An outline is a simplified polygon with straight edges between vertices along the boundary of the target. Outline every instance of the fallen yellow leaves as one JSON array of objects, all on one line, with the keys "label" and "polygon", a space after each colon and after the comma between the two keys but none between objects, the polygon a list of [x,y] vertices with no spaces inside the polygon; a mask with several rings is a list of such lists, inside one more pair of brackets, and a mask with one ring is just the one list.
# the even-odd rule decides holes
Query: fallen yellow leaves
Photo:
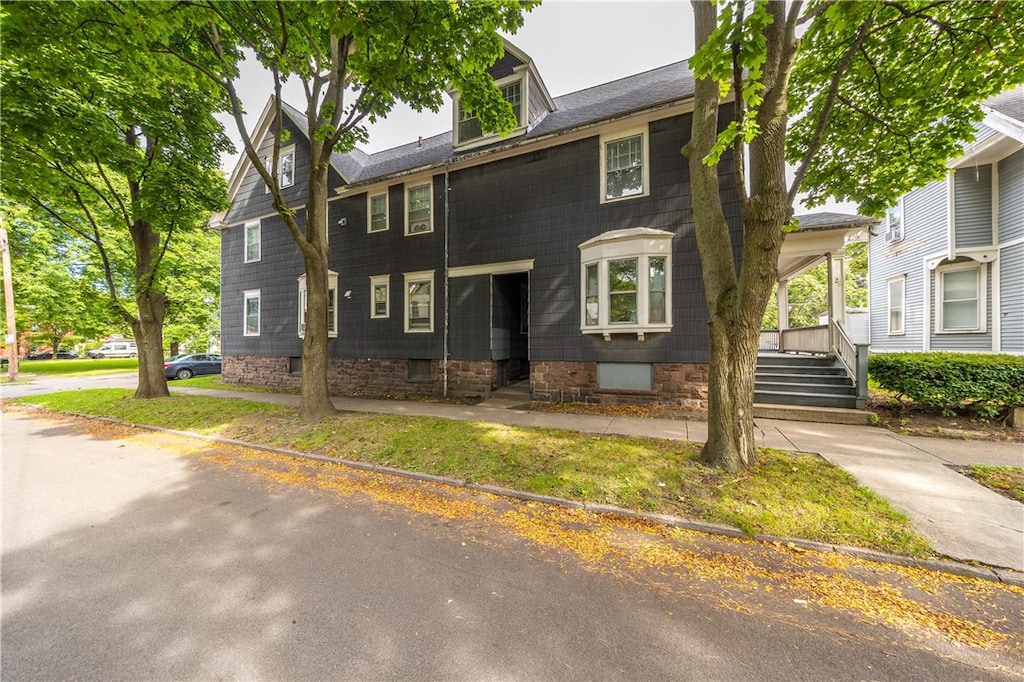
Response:
[{"label": "fallen yellow leaves", "polygon": [[[779,618],[798,626],[814,627],[803,623],[808,616],[827,618],[838,612],[874,624],[896,628],[917,639],[957,643],[976,648],[1021,649],[1020,602],[1024,589],[922,569],[886,565],[846,555],[704,535],[632,517],[502,498],[495,495],[392,476],[345,469],[332,464],[299,460],[249,448],[217,445],[90,420],[74,420],[94,436],[144,440],[149,444],[172,448],[225,469],[246,472],[276,486],[315,489],[343,500],[359,496],[378,504],[462,526],[469,536],[486,538],[498,531],[552,551],[572,555],[581,568],[641,584],[683,598],[707,598],[729,610]],[[999,605],[997,596],[1011,597],[1016,610]]]}]

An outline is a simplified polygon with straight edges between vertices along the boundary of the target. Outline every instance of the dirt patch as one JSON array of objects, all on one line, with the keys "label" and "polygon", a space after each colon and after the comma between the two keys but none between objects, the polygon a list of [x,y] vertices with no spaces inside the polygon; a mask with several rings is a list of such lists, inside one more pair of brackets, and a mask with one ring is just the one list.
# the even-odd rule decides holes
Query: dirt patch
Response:
[{"label": "dirt patch", "polygon": [[1006,418],[987,420],[968,412],[955,414],[951,416],[943,415],[940,410],[914,404],[900,404],[890,399],[873,399],[868,402],[867,408],[878,416],[878,425],[901,435],[925,436],[969,440],[1024,443],[1024,431],[1015,429],[1008,424]]}]

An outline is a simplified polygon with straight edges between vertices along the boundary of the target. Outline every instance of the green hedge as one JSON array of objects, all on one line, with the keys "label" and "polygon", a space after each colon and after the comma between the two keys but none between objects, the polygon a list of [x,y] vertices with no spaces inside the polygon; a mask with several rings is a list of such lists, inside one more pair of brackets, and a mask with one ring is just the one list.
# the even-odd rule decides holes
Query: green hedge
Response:
[{"label": "green hedge", "polygon": [[955,410],[969,408],[988,418],[996,417],[1006,407],[1024,405],[1024,356],[935,352],[922,353],[893,353],[872,355],[869,359],[869,375],[882,388],[908,397],[918,403],[939,408],[947,415]]}]

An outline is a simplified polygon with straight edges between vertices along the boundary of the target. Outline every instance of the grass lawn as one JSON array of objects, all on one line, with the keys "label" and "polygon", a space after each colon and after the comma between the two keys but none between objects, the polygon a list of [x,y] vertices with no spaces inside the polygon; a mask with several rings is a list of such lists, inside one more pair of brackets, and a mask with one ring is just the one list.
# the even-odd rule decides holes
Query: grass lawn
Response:
[{"label": "grass lawn", "polygon": [[[138,359],[120,358],[108,358],[98,359],[80,358],[78,359],[19,360],[18,364],[19,374],[26,374],[56,376],[86,376],[130,372],[138,370]],[[7,375],[7,366],[3,365],[2,373],[5,380]]]},{"label": "grass lawn", "polygon": [[213,434],[252,443],[442,475],[542,494],[732,524],[746,531],[850,545],[913,556],[930,555],[928,543],[914,531],[906,518],[869,490],[859,486],[849,474],[818,457],[771,450],[760,450],[760,463],[752,472],[730,474],[706,467],[698,461],[699,446],[688,442],[587,434],[566,430],[542,429],[425,417],[344,413],[310,427],[300,420],[294,408],[236,399],[181,395],[159,400],[137,400],[123,389],[95,389],[35,396],[12,402],[39,404],[51,410],[111,417],[128,422]]}]

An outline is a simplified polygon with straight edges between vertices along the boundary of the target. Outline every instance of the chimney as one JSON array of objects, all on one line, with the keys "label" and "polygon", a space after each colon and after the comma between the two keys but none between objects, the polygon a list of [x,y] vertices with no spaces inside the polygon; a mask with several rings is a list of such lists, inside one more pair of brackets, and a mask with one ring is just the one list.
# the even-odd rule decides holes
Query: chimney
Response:
[{"label": "chimney", "polygon": [[418,141],[418,147],[422,147],[423,140],[422,136],[419,136]]}]

